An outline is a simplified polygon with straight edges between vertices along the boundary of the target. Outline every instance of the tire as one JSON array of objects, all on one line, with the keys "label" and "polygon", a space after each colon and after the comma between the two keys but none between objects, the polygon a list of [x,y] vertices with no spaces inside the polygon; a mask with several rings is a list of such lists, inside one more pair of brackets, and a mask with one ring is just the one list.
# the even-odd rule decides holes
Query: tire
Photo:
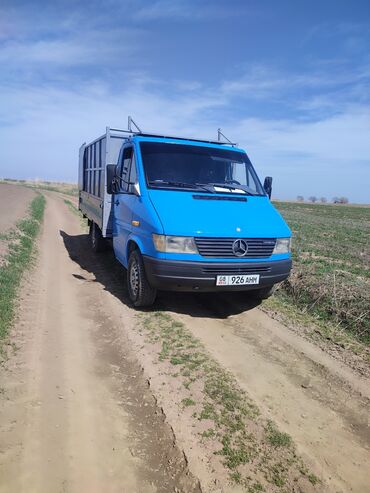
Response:
[{"label": "tire", "polygon": [[90,234],[91,247],[94,252],[97,253],[104,251],[106,248],[106,242],[102,235],[100,228],[93,222],[91,222],[90,227],[90,231],[89,236]]},{"label": "tire", "polygon": [[157,293],[156,289],[151,287],[146,277],[144,265],[141,254],[138,250],[133,250],[130,255],[128,263],[127,274],[127,284],[129,296],[131,301],[135,307],[145,307],[150,306],[154,303]]},{"label": "tire", "polygon": [[257,299],[263,300],[269,298],[274,292],[276,288],[275,289],[275,285],[271,285],[273,286],[266,286],[266,287],[251,291],[252,296]]}]

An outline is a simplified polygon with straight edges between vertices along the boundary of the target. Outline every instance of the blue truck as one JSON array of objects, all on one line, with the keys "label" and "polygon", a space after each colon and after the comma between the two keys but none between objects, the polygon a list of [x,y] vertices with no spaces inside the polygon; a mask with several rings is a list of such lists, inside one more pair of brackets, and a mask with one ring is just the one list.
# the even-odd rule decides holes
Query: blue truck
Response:
[{"label": "blue truck", "polygon": [[106,128],[106,133],[89,144],[81,145],[79,157],[79,209],[88,220],[92,248],[95,252],[104,251],[110,243],[118,260],[127,270],[127,287],[130,298],[135,308],[153,305],[158,290],[169,290],[199,292],[248,291],[250,295],[262,299],[271,295],[275,285],[288,277],[291,269],[291,231],[271,202],[272,177],[267,177],[262,185],[245,151],[224,138],[212,141],[143,133],[129,117],[129,130]]}]

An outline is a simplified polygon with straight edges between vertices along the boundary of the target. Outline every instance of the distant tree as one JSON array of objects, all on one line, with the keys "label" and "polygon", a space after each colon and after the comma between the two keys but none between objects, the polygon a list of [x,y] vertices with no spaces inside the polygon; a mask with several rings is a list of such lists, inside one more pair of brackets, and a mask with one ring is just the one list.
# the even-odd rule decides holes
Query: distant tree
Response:
[{"label": "distant tree", "polygon": [[334,197],[333,199],[333,203],[336,204],[348,204],[349,201],[347,197]]},{"label": "distant tree", "polygon": [[313,203],[315,203],[317,201],[317,197],[315,196],[310,196],[308,200]]},{"label": "distant tree", "polygon": [[326,197],[321,197],[320,200],[321,203],[327,203],[327,201]]},{"label": "distant tree", "polygon": [[300,195],[297,196],[297,201],[299,202],[303,202],[304,201],[304,197]]}]

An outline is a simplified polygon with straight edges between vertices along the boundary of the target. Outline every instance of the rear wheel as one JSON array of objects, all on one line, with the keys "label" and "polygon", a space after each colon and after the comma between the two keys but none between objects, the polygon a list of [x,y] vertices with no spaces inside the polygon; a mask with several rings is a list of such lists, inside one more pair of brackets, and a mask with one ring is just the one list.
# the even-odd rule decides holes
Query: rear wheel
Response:
[{"label": "rear wheel", "polygon": [[257,299],[263,300],[269,298],[274,292],[276,288],[275,289],[275,285],[271,285],[273,286],[268,286],[258,289],[251,291],[252,296],[256,298]]},{"label": "rear wheel", "polygon": [[154,303],[156,296],[156,289],[151,287],[146,277],[144,265],[141,254],[138,250],[133,250],[130,255],[128,264],[127,275],[127,283],[129,295],[131,301],[135,307],[141,307],[150,306]]},{"label": "rear wheel", "polygon": [[96,253],[103,252],[106,248],[106,241],[104,237],[103,238],[102,233],[99,227],[94,222],[90,222],[90,238],[92,250]]}]

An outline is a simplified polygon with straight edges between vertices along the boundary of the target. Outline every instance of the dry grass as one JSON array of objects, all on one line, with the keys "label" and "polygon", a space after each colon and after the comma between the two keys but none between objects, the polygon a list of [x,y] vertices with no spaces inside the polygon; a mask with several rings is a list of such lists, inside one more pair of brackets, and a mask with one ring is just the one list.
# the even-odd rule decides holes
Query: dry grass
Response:
[{"label": "dry grass", "polygon": [[291,277],[284,283],[278,295],[304,311],[315,316],[321,321],[327,321],[337,326],[338,331],[345,331],[364,343],[370,343],[370,319],[369,315],[370,293],[370,207],[362,207],[302,204],[278,202],[276,206],[290,225],[293,233],[293,253],[294,267]]},{"label": "dry grass", "polygon": [[36,180],[35,181],[29,180],[21,180],[9,179],[5,178],[3,181],[7,183],[11,183],[26,186],[31,188],[40,190],[53,191],[61,193],[72,196],[78,196],[78,188],[76,184],[60,182],[56,182]]}]

